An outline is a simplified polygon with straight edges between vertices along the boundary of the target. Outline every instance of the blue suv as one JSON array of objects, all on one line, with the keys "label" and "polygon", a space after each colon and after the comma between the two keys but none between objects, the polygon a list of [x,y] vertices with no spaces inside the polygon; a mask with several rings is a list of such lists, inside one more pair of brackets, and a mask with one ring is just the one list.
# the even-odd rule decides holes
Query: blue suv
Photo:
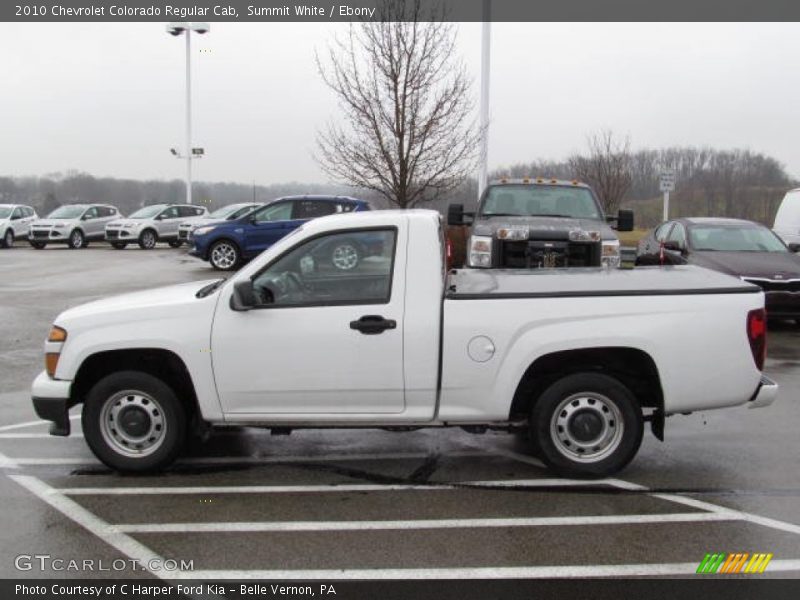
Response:
[{"label": "blue suv", "polygon": [[[188,253],[209,262],[216,270],[235,270],[243,261],[254,257],[310,219],[335,214],[370,210],[369,204],[364,201],[344,196],[318,196],[306,195],[280,198],[237,219],[196,229],[192,234],[193,248]],[[332,249],[331,259],[335,267],[345,270],[353,269],[362,257],[374,250],[353,243]]]}]

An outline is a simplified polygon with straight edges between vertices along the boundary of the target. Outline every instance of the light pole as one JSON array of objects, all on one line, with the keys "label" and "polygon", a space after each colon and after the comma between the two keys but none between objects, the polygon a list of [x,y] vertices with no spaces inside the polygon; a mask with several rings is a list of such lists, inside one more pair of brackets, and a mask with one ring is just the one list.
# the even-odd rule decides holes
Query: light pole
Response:
[{"label": "light pole", "polygon": [[169,34],[174,36],[178,36],[185,33],[186,65],[186,144],[185,149],[186,171],[186,200],[187,204],[192,204],[192,162],[193,154],[191,142],[191,36],[192,31],[199,34],[207,33],[210,29],[210,25],[207,23],[174,22],[167,25],[166,29]]},{"label": "light pole", "polygon": [[483,0],[482,52],[481,63],[480,123],[480,134],[478,196],[478,202],[488,182],[488,150],[489,116],[490,68],[491,22],[491,7],[490,0]]}]

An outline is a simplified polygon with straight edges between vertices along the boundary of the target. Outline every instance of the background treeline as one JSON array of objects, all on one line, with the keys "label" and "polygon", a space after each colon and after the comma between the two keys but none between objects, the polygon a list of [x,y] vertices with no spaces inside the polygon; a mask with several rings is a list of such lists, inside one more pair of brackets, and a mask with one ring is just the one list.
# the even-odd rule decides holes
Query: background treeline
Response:
[{"label": "background treeline", "polygon": [[[761,153],[741,149],[723,150],[708,148],[682,147],[628,151],[625,143],[608,148],[609,156],[602,157],[602,149],[594,148],[561,161],[537,160],[497,169],[490,178],[536,176],[588,180],[598,189],[608,182],[592,182],[593,172],[603,172],[603,159],[613,158],[616,170],[613,177],[622,178],[615,189],[625,189],[620,201],[600,197],[613,213],[615,205],[635,210],[637,227],[650,227],[661,221],[661,194],[658,187],[660,171],[672,168],[676,174],[676,190],[671,195],[671,216],[724,216],[750,219],[771,225],[780,201],[787,190],[797,186],[779,161]],[[71,171],[37,177],[0,177],[0,203],[25,203],[33,205],[40,214],[46,214],[61,204],[84,202],[102,202],[114,204],[126,215],[147,204],[183,202],[185,193],[183,180],[136,180],[94,177],[86,173]],[[194,197],[211,209],[234,202],[269,201],[284,195],[303,194],[337,194],[361,197],[382,208],[390,205],[373,194],[334,184],[285,183],[266,186],[235,183],[212,183],[196,182],[193,189]],[[476,205],[477,183],[471,177],[449,195],[425,206],[445,212],[449,202],[461,202],[469,209]]]}]

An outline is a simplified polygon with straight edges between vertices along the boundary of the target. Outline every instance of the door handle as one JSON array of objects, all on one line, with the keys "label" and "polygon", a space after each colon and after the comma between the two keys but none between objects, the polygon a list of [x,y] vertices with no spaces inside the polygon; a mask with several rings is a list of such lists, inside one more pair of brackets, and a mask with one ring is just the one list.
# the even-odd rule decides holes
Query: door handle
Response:
[{"label": "door handle", "polygon": [[365,315],[359,319],[350,322],[350,327],[351,329],[360,331],[362,334],[369,335],[379,334],[388,329],[395,329],[397,325],[396,320],[386,319],[378,315]]}]

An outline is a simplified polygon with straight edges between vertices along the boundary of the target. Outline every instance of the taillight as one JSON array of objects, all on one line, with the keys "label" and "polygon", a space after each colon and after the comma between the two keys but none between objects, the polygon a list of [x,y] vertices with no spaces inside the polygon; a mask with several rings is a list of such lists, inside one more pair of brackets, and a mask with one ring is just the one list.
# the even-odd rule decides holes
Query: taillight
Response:
[{"label": "taillight", "polygon": [[766,314],[764,309],[750,310],[747,319],[747,333],[754,361],[758,370],[763,370],[766,356],[767,341],[766,336],[767,331]]},{"label": "taillight", "polygon": [[449,235],[446,239],[446,245],[445,243],[446,251],[446,267],[448,270],[452,267],[453,259],[453,247],[451,239],[450,240]]}]

